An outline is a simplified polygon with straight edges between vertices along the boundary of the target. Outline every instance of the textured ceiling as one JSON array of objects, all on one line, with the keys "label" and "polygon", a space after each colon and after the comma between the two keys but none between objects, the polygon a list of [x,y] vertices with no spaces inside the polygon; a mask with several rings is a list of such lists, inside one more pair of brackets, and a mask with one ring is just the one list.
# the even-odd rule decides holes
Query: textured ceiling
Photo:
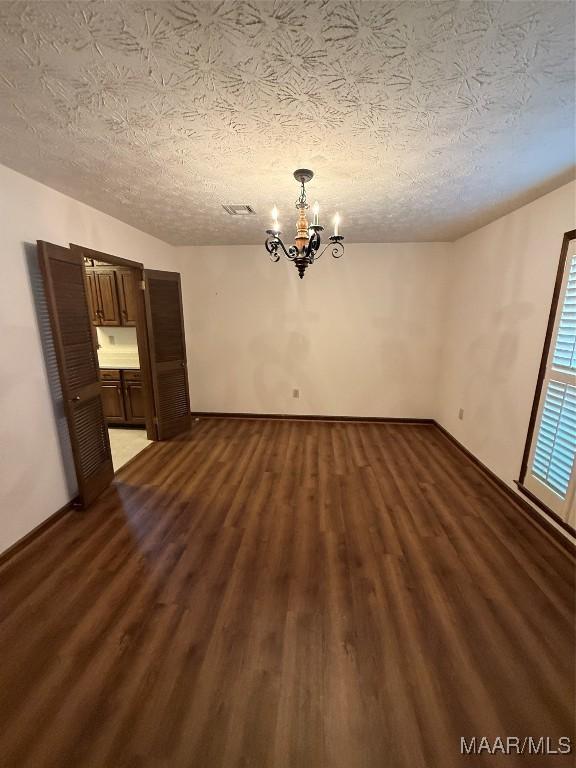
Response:
[{"label": "textured ceiling", "polygon": [[[236,2],[0,2],[0,162],[174,244],[261,242],[273,202],[277,202],[284,231],[292,231],[297,187],[291,171],[305,165],[316,172],[308,197],[320,200],[325,218],[337,208],[341,212],[343,233],[349,241],[451,240],[568,179],[574,162],[574,4],[570,2],[508,0],[504,2],[368,2],[328,0],[309,2]],[[221,204],[250,203],[258,214],[250,218],[229,217]]]}]

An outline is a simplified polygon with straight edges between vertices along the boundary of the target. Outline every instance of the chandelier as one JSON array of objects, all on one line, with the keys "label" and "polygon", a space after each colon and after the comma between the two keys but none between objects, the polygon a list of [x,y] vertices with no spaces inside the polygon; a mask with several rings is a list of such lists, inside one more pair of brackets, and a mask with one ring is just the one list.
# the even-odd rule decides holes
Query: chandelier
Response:
[{"label": "chandelier", "polygon": [[344,252],[343,237],[339,235],[339,226],[340,220],[338,212],[334,218],[334,234],[328,238],[330,242],[320,251],[321,245],[321,238],[320,234],[324,229],[319,223],[319,205],[317,201],[313,207],[314,218],[313,224],[309,225],[306,215],[306,211],[309,207],[306,196],[305,184],[313,178],[313,171],[306,169],[299,169],[294,172],[295,179],[301,184],[301,191],[295,205],[298,212],[294,245],[287,248],[281,238],[280,226],[278,222],[278,211],[275,205],[272,214],[273,222],[272,229],[265,231],[268,236],[265,242],[266,249],[273,262],[279,262],[281,251],[297,268],[300,278],[303,278],[306,268],[320,258],[327,249],[332,248],[331,253],[334,258],[340,258]]}]

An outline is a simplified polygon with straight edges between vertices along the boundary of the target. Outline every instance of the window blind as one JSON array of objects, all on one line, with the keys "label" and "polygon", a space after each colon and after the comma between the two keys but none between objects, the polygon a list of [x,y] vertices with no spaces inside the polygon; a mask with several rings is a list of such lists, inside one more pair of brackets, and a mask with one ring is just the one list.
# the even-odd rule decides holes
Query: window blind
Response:
[{"label": "window blind", "polygon": [[570,261],[567,286],[561,314],[553,357],[553,367],[576,370],[576,254]]},{"label": "window blind", "polygon": [[534,456],[532,472],[564,499],[569,487],[576,453],[576,387],[559,381],[550,380],[547,387]]}]

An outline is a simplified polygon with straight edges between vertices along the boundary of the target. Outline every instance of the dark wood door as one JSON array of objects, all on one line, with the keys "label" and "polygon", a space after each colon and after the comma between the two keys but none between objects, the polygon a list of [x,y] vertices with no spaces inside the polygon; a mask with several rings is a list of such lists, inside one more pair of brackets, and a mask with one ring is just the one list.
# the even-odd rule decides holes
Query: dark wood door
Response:
[{"label": "dark wood door", "polygon": [[94,326],[100,326],[100,308],[97,283],[93,268],[86,268],[87,294],[88,304],[91,321]]},{"label": "dark wood door", "polygon": [[146,316],[150,349],[151,372],[156,416],[157,435],[159,440],[168,438],[189,429],[191,420],[186,357],[186,351],[180,277],[178,273],[149,270],[144,270],[145,286]]},{"label": "dark wood door", "polygon": [[88,305],[85,272],[81,255],[72,253],[68,249],[42,241],[38,241],[38,252],[45,285],[46,297],[54,339],[55,348],[77,477],[80,500],[86,506],[99,495],[112,481],[114,475],[108,435],[102,401],[98,362]]},{"label": "dark wood door", "polygon": [[136,326],[137,317],[136,290],[136,284],[134,270],[128,269],[117,269],[116,273],[121,322],[122,326]]},{"label": "dark wood door", "polygon": [[117,326],[121,325],[120,318],[120,309],[119,305],[115,269],[96,268],[94,273],[96,277],[97,286],[99,298],[100,322],[100,326]]},{"label": "dark wood door", "polygon": [[102,381],[102,395],[104,414],[107,422],[114,423],[124,423],[127,419],[124,402],[123,388],[120,380],[116,381]]}]

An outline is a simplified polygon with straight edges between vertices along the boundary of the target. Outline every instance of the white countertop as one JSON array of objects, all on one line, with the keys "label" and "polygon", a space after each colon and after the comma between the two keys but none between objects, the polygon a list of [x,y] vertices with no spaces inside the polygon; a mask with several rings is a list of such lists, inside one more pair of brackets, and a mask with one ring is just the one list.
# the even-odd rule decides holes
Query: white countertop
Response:
[{"label": "white countertop", "polygon": [[119,369],[140,369],[140,365],[138,356],[132,355],[121,355],[99,354],[98,356],[100,368]]}]

